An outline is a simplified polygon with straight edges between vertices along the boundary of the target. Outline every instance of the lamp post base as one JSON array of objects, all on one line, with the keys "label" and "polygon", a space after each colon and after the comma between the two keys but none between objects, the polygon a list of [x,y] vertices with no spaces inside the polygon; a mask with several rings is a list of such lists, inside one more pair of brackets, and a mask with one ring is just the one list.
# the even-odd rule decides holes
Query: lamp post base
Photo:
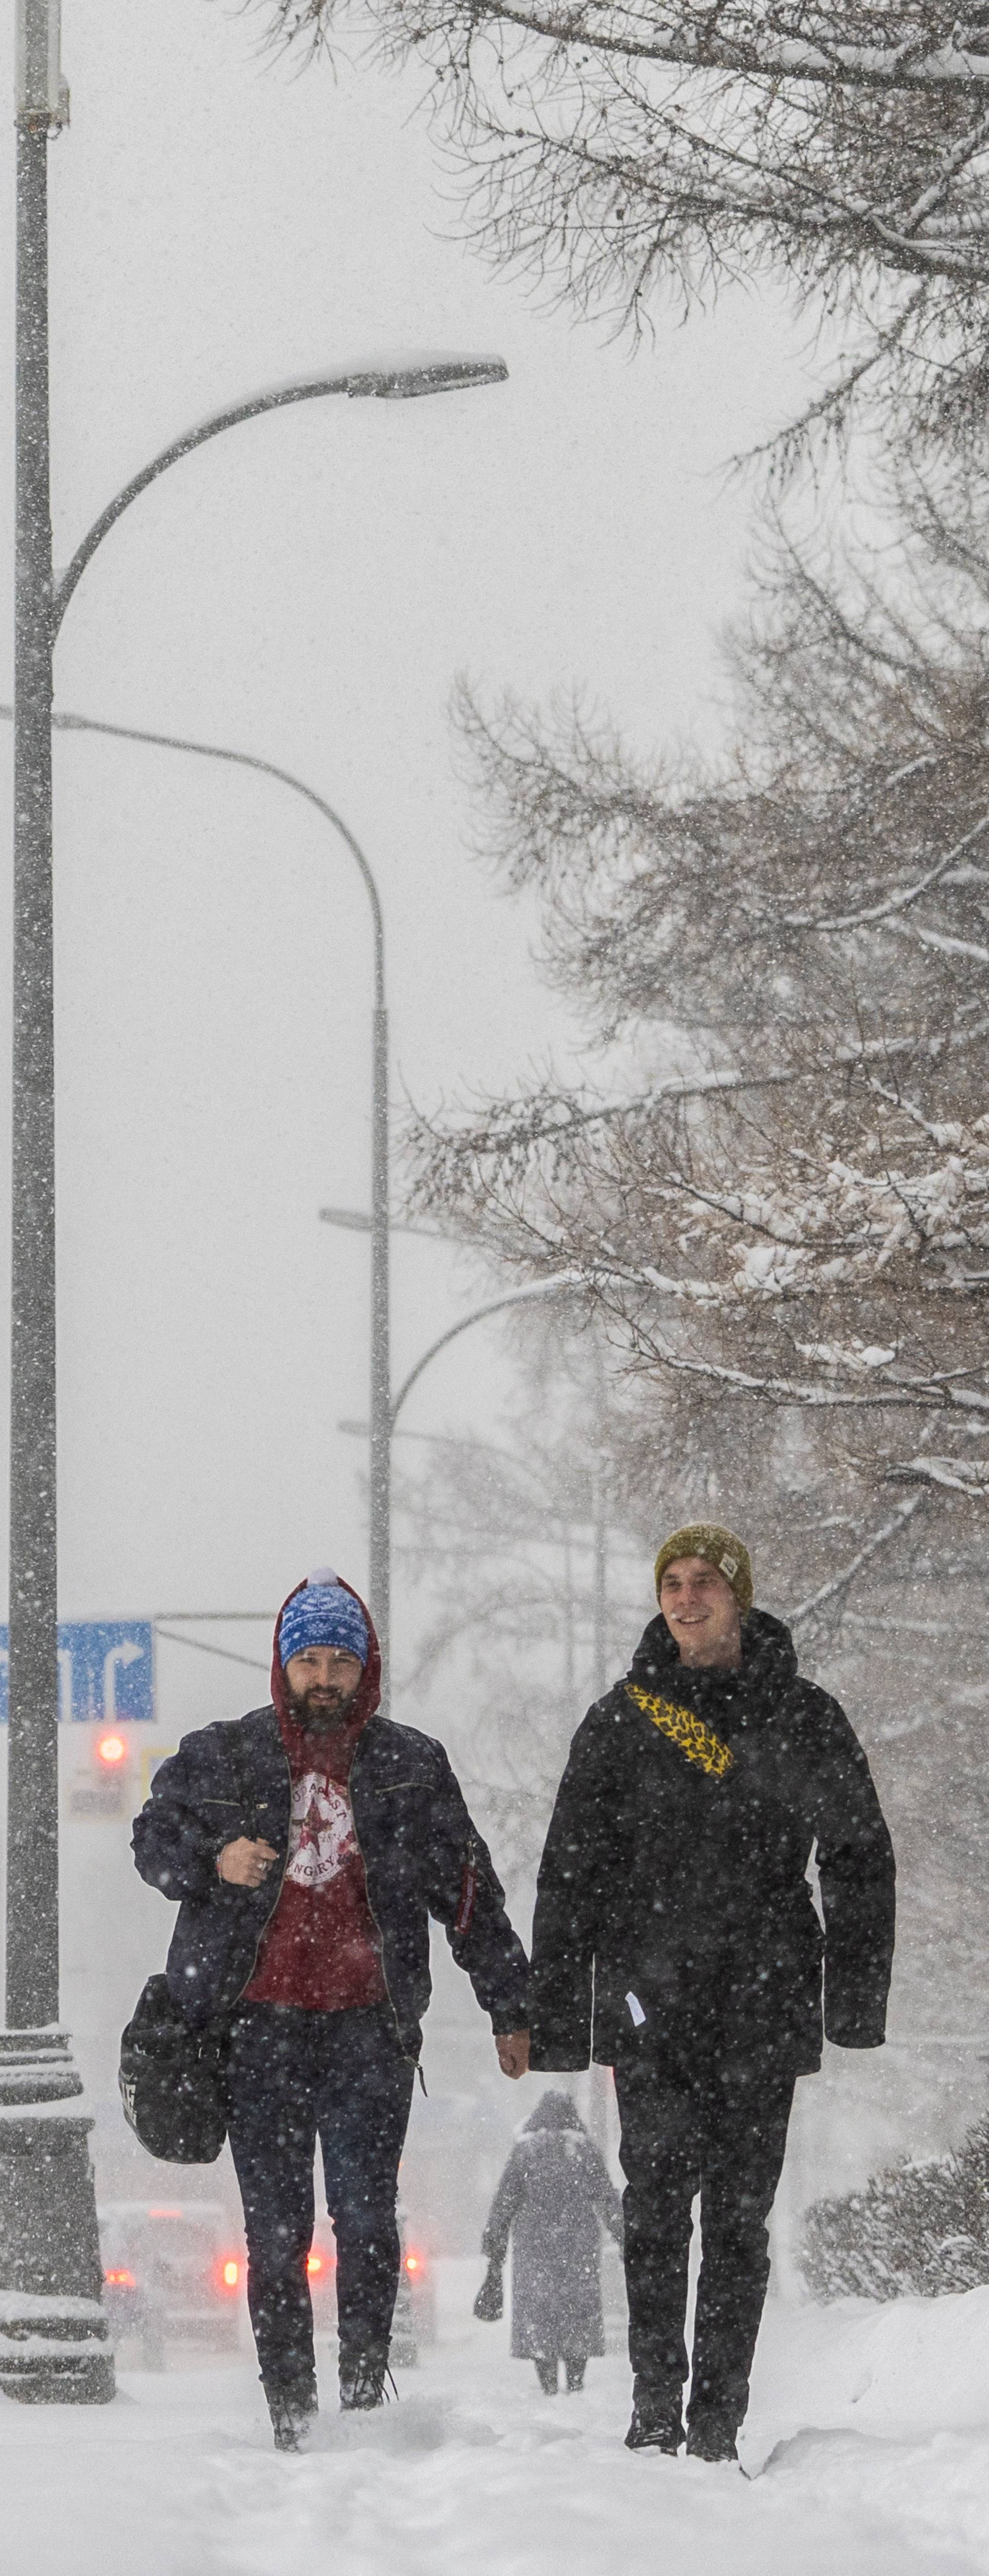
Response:
[{"label": "lamp post base", "polygon": [[114,2358],[101,2302],[102,2272],[96,2222],[94,2179],[87,2141],[93,2121],[74,2106],[84,2090],[65,2032],[51,2029],[0,2033],[0,2392],[21,2402],[103,2404],[115,2396]]}]

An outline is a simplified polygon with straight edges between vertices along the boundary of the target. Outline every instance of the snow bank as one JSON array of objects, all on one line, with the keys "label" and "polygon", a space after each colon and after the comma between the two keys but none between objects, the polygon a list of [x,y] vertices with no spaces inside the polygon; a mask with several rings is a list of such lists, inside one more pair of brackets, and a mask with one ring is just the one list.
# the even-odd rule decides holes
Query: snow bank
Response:
[{"label": "snow bank", "polygon": [[857,2302],[827,2310],[770,2304],[761,2341],[745,2452],[751,2484],[733,2470],[625,2452],[630,2374],[618,2359],[591,2364],[584,2396],[542,2398],[530,2367],[510,2361],[506,2326],[484,2329],[469,2316],[478,2265],[447,2265],[439,2344],[416,2371],[399,2373],[400,2403],[369,2419],[338,2416],[330,2355],[320,2361],[324,2410],[313,2449],[300,2459],[275,2456],[252,2361],[124,2375],[119,2403],[104,2409],[23,2408],[0,2402],[3,2565],[6,2576],[198,2576],[424,2576],[681,2576],[933,2576],[983,2576],[989,2551],[989,2291],[873,2309]]}]

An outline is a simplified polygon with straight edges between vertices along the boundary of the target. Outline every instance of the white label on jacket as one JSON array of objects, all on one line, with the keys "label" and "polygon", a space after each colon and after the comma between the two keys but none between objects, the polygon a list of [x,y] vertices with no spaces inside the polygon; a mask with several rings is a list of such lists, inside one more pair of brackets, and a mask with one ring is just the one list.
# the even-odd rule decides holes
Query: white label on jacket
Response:
[{"label": "white label on jacket", "polygon": [[636,1995],[630,1989],[625,1998],[633,2025],[637,2028],[644,2024],[646,2017],[645,2011]]},{"label": "white label on jacket", "polygon": [[351,1808],[346,1792],[312,1772],[297,1779],[293,1785],[291,1823],[286,1878],[295,1884],[309,1889],[326,1886],[359,1854]]}]

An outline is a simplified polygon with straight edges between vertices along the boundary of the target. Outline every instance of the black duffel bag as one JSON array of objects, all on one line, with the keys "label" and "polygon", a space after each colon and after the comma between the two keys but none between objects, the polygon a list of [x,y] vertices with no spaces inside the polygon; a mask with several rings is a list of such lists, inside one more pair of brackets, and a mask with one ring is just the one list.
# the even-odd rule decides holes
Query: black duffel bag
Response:
[{"label": "black duffel bag", "polygon": [[200,2029],[191,2029],[169,1992],[166,1975],[159,1973],[149,1978],[122,2037],[118,2080],[126,2120],[143,2147],[155,2158],[178,2164],[215,2162],[223,2147],[227,2126],[226,2060],[231,2017],[218,2017]]}]

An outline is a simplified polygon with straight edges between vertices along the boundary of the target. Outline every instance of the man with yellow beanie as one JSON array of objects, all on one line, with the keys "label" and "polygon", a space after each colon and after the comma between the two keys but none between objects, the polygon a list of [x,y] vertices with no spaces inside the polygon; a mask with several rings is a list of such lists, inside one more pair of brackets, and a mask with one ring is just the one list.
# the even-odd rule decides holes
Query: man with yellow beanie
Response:
[{"label": "man with yellow beanie", "polygon": [[[540,1866],[532,1951],[530,2065],[540,2071],[580,2069],[593,2059],[613,2066],[621,2121],[630,2353],[636,2382],[628,2446],[676,2452],[684,2436],[685,2328],[692,2201],[700,2192],[702,2256],[694,2331],[686,2450],[708,2461],[734,2460],[769,2272],[766,2224],[780,2176],[796,2078],[820,2067],[823,2038],[853,2049],[882,2045],[894,1938],[894,1859],[866,1758],[841,1707],[800,1673],[789,1629],[754,1605],[749,1551],[729,1529],[705,1521],[674,1531],[655,1561],[659,1615],[649,1622],[628,1673],[588,1712],[572,1743]],[[823,1929],[806,1875],[816,1845]]]}]

